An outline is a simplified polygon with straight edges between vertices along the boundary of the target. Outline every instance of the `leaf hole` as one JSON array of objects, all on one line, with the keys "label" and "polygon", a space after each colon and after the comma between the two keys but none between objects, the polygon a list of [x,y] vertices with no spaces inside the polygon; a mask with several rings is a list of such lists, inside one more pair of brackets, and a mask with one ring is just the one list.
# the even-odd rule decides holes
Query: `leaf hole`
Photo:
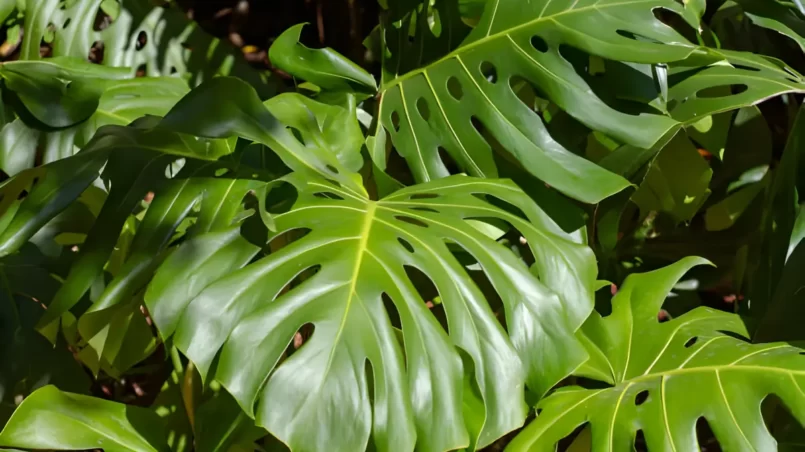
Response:
[{"label": "leaf hole", "polygon": [[344,198],[339,195],[329,192],[317,192],[312,196],[323,199],[340,200],[344,200]]},{"label": "leaf hole", "polygon": [[693,336],[695,337],[690,338],[684,345],[685,348],[689,348],[693,346],[698,341],[698,337],[697,336]]},{"label": "leaf hole", "polygon": [[412,245],[407,241],[402,238],[397,237],[397,239],[400,244],[410,253],[414,253],[414,249]]},{"label": "leaf hole", "polygon": [[642,429],[638,429],[635,434],[634,443],[634,451],[643,451],[648,450],[645,435]]},{"label": "leaf hole", "polygon": [[148,38],[147,33],[143,30],[141,30],[138,34],[135,43],[135,50],[139,51],[143,49],[147,44],[148,42]]},{"label": "leaf hole", "polygon": [[[257,245],[261,246],[266,245],[270,252],[271,253],[275,253],[290,244],[300,240],[306,236],[311,232],[311,229],[305,228],[298,228],[289,230],[270,238],[268,241]],[[285,285],[288,290],[293,286],[290,283]]]},{"label": "leaf hole", "polygon": [[460,82],[455,76],[451,76],[447,81],[447,89],[449,93],[456,101],[460,101],[463,97],[463,90]]},{"label": "leaf hole", "polygon": [[480,293],[484,294],[495,317],[504,330],[508,332],[508,327],[505,317],[505,309],[499,293],[491,281],[483,267],[476,257],[463,245],[455,241],[447,239],[445,243],[448,249],[463,268],[465,272],[472,280],[475,284],[476,290],[480,290]]},{"label": "leaf hole", "polygon": [[498,77],[496,67],[491,63],[487,61],[483,61],[480,66],[480,71],[483,77],[489,82],[493,84],[497,82]]},{"label": "leaf hole", "polygon": [[406,161],[399,153],[396,148],[392,148],[388,156],[388,161],[386,170],[389,175],[404,185],[409,186],[415,184],[412,172],[408,170]]},{"label": "leaf hole", "polygon": [[742,93],[748,91],[748,86],[745,84],[734,84],[730,86],[730,94],[724,95],[723,85],[706,88],[699,90],[696,94],[696,98],[720,98],[725,97],[729,95],[734,95]]},{"label": "leaf hole", "polygon": [[429,228],[429,225],[422,221],[418,219],[406,216],[400,215],[393,217],[399,221],[425,228]]},{"label": "leaf hole", "polygon": [[393,111],[391,115],[391,121],[395,132],[398,132],[400,127],[400,116],[398,112],[397,111]]},{"label": "leaf hole", "polygon": [[411,210],[433,213],[438,213],[440,212],[436,210],[431,208],[423,207],[412,207]]},{"label": "leaf hole", "polygon": [[635,398],[635,405],[638,406],[642,405],[648,398],[649,394],[649,390],[644,390],[640,392],[639,392]]},{"label": "leaf hole", "polygon": [[88,56],[89,61],[97,64],[101,64],[103,62],[105,53],[105,46],[102,41],[98,40],[93,43],[90,49]]},{"label": "leaf hole", "polygon": [[470,122],[472,126],[481,137],[483,137],[483,132],[484,128],[482,122],[475,116],[471,116],[470,121]]},{"label": "leaf hole", "polygon": [[402,329],[402,327],[399,312],[395,304],[392,299],[388,294],[384,292],[381,295],[382,302],[391,323],[394,328]]},{"label": "leaf hole", "polygon": [[294,333],[288,346],[286,349],[286,359],[295,353],[307,343],[315,332],[315,325],[312,323],[305,323]]},{"label": "leaf hole", "polygon": [[434,193],[416,193],[409,196],[410,201],[411,200],[430,199],[435,199],[439,197],[439,195]]},{"label": "leaf hole", "polygon": [[656,44],[662,44],[661,42],[649,37],[621,29],[618,29],[616,32],[618,35],[634,41],[655,43]]},{"label": "leaf hole", "polygon": [[533,48],[538,51],[542,53],[546,53],[549,49],[547,42],[541,37],[537,35],[531,36],[530,42]]},{"label": "leaf hole", "polygon": [[419,295],[422,301],[434,315],[445,330],[448,330],[447,322],[445,312],[441,302],[441,298],[436,286],[429,276],[426,275],[423,271],[416,267],[411,265],[404,265],[403,267],[409,280]]},{"label": "leaf hole", "polygon": [[339,174],[339,170],[335,167],[332,165],[327,164],[326,167],[327,170],[334,174]]},{"label": "leaf hole", "polygon": [[186,158],[178,158],[166,166],[164,173],[167,179],[172,179],[175,175],[179,173],[186,163]]},{"label": "leaf hole", "polygon": [[717,439],[706,418],[702,416],[697,419],[695,426],[696,436],[697,442],[699,446],[699,450],[706,451],[711,451],[721,450]]},{"label": "leaf hole", "polygon": [[101,7],[97,12],[93,22],[93,29],[96,33],[104,30],[110,26],[115,19],[110,15]]},{"label": "leaf hole", "polygon": [[525,221],[530,221],[528,217],[522,209],[515,205],[503,199],[493,195],[487,194],[474,193],[471,195],[482,201],[516,216]]},{"label": "leaf hole", "polygon": [[65,21],[62,27],[63,29],[67,29],[68,27],[71,23],[71,18],[68,17]]},{"label": "leaf hole", "polygon": [[737,64],[733,64],[733,67],[737,69],[755,72],[759,72],[761,71],[759,68],[748,66]]},{"label": "leaf hole", "polygon": [[292,127],[287,127],[287,128],[292,134],[300,144],[304,145],[306,144],[301,132],[299,129]]},{"label": "leaf hole", "polygon": [[430,117],[430,112],[427,101],[421,97],[417,101],[416,106],[417,104],[417,109],[419,113],[423,120],[428,121]]},{"label": "leaf hole", "polygon": [[445,168],[449,174],[456,174],[461,172],[461,169],[457,162],[453,159],[451,155],[443,146],[439,146],[437,149],[438,154]]}]

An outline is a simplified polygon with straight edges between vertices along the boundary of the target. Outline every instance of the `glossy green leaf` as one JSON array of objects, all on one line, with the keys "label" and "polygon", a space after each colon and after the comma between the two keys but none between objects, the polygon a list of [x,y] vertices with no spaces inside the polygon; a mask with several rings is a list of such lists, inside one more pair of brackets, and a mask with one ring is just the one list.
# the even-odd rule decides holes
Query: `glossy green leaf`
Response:
[{"label": "glossy green leaf", "polygon": [[[804,90],[803,78],[778,62],[739,52],[720,51],[695,46],[655,18],[652,11],[661,7],[684,16],[690,25],[698,27],[696,20],[682,4],[673,0],[594,1],[544,0],[525,3],[513,0],[490,2],[477,26],[455,50],[429,64],[407,73],[386,69],[398,77],[384,79],[380,118],[401,155],[405,158],[417,182],[444,176],[448,172],[437,151],[443,148],[469,175],[490,176],[497,174],[490,146],[471,127],[478,122],[533,175],[560,191],[579,200],[594,203],[627,187],[628,182],[567,151],[549,132],[541,118],[517,97],[510,84],[520,80],[531,85],[544,97],[589,128],[600,131],[618,141],[641,148],[650,148],[673,132],[681,124],[715,113],[752,104],[779,93]],[[655,99],[648,98],[637,114],[616,109],[603,100],[603,91],[591,89],[587,65],[581,66],[585,74],[571,64],[574,57],[566,46],[615,62],[676,64],[666,96],[655,88]],[[741,86],[744,91],[712,98],[707,89],[727,85]]]},{"label": "glossy green leaf", "polygon": [[[33,117],[47,127],[40,127],[41,131],[29,127],[19,118],[4,127],[0,150],[9,157],[0,166],[7,174],[13,175],[24,169],[31,168],[37,157],[37,148],[41,148],[41,162],[46,163],[70,156],[89,141],[98,128],[106,124],[125,125],[144,115],[164,115],[188,90],[186,83],[180,79],[167,77],[153,78],[121,79],[128,76],[125,70],[108,68],[71,58],[54,58],[42,61],[20,61],[3,64],[0,75],[6,79],[8,87],[16,94]],[[54,130],[50,127],[59,127],[63,129]]]},{"label": "glossy green leaf", "polygon": [[101,448],[108,452],[145,452],[168,451],[158,417],[144,408],[129,406],[96,398],[63,392],[52,386],[46,386],[35,392],[21,404],[0,434],[0,446],[39,449],[68,450]]},{"label": "glossy green leaf", "polygon": [[[516,187],[505,181],[454,177],[400,191],[380,201],[370,201],[320,178],[296,175],[285,178],[299,190],[299,200],[289,212],[275,215],[274,241],[290,230],[311,229],[309,234],[246,266],[258,250],[233,231],[203,235],[182,245],[160,268],[145,297],[156,324],[194,362],[204,377],[219,379],[246,412],[294,450],[328,449],[362,450],[370,439],[378,450],[411,450],[415,442],[427,450],[446,450],[477,444],[480,448],[524,422],[523,383],[541,394],[585,360],[586,354],[572,334],[590,313],[596,268],[590,250],[580,243],[581,236],[565,234]],[[512,252],[491,240],[466,221],[473,219],[496,219],[511,223],[524,235],[537,260],[532,271],[540,277],[538,281]],[[461,382],[469,369],[463,366],[456,346],[464,350],[471,360],[485,413],[482,429],[470,439],[462,408]],[[481,292],[447,247],[463,249],[476,259],[503,301],[508,337]],[[412,267],[423,273],[437,288],[449,326],[447,333],[425,306],[413,282]],[[278,363],[295,332],[306,322],[315,325],[313,336],[294,355]],[[492,197],[502,199],[525,212],[525,219],[494,206]],[[403,350],[392,326],[401,327],[407,365],[403,364]],[[375,381],[367,380],[364,367],[369,360]],[[300,275],[306,275],[287,292],[282,289]],[[367,397],[372,384],[373,402]],[[188,267],[187,256],[196,257]]]},{"label": "glossy green leaf", "polygon": [[631,199],[640,207],[643,217],[652,211],[666,212],[671,215],[676,222],[688,221],[694,216],[710,195],[709,185],[712,173],[709,165],[699,154],[694,146],[683,134],[679,134],[662,150],[652,165],[643,183]]},{"label": "glossy green leaf", "polygon": [[770,394],[780,397],[788,409],[800,422],[805,420],[805,398],[799,388],[805,378],[805,360],[799,348],[783,343],[752,345],[724,332],[747,335],[746,328],[738,316],[702,307],[667,322],[658,323],[657,315],[667,294],[680,277],[694,265],[702,263],[701,259],[689,258],[671,266],[648,273],[630,275],[613,300],[613,313],[605,319],[594,313],[584,330],[605,356],[609,366],[601,370],[612,374],[615,385],[601,389],[561,388],[538,404],[540,414],[509,446],[508,450],[554,450],[555,444],[579,426],[588,423],[592,426],[592,442],[597,450],[619,450],[632,449],[637,431],[642,431],[649,450],[699,450],[695,426],[700,416],[705,418],[723,449],[738,450],[776,450],[776,442],[764,425],[760,407],[762,401]]},{"label": "glossy green leaf", "polygon": [[79,59],[63,57],[40,61],[11,61],[0,66],[0,76],[5,80],[6,86],[16,94],[30,113],[37,119],[49,127],[58,128],[69,127],[87,119],[94,113],[98,106],[99,100],[109,82],[126,78],[127,70],[120,68],[111,68],[87,63]]},{"label": "glossy green leaf", "polygon": [[[193,22],[174,4],[156,5],[149,0],[113,0],[117,13],[115,18],[102,11],[105,2],[101,0],[77,0],[66,3],[62,9],[60,0],[24,0],[24,33],[20,51],[20,60],[40,60],[40,44],[50,28],[53,32],[53,56],[87,59],[94,42],[103,43],[103,65],[124,68],[131,79],[140,68],[150,77],[176,75],[188,78],[191,86],[195,86],[217,75],[237,75],[247,80],[266,97],[274,93],[274,84],[266,75],[258,73],[249,66],[238,49],[226,42],[208,35]],[[103,30],[97,32],[95,21],[97,15],[104,20]]]},{"label": "glossy green leaf", "polygon": [[273,65],[286,72],[316,85],[323,89],[337,91],[354,92],[372,94],[378,89],[373,77],[359,66],[343,56],[331,48],[317,49],[309,49],[299,42],[299,37],[305,24],[299,24],[284,31],[273,43],[269,51],[269,58]]}]

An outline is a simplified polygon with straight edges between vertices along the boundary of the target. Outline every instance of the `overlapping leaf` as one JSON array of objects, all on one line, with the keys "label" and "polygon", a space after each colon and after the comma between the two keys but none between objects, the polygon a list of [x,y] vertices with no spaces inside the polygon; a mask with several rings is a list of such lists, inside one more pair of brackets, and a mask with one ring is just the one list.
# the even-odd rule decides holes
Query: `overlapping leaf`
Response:
[{"label": "overlapping leaf", "polygon": [[[20,117],[5,125],[0,134],[2,157],[0,168],[11,176],[32,167],[38,158],[43,164],[70,156],[89,141],[99,127],[110,124],[125,125],[144,115],[164,115],[188,90],[187,83],[178,78],[166,77],[128,79],[125,68],[106,68],[76,59],[58,57],[41,61],[21,61],[5,63],[0,70],[0,74],[6,81],[6,87],[17,95],[24,109],[21,113],[34,117],[26,122]],[[32,122],[39,122],[36,127],[28,127]]]},{"label": "overlapping leaf", "polygon": [[38,390],[21,404],[0,434],[0,446],[9,446],[36,449],[67,450],[99,448],[109,452],[161,452],[169,450],[158,417],[146,409],[86,396],[62,392],[53,386],[47,386]]},{"label": "overlapping leaf", "polygon": [[[3,75],[7,88],[22,100],[22,111],[0,131],[0,169],[12,175],[39,162],[46,163],[69,156],[88,142],[97,128],[105,124],[125,125],[144,114],[163,116],[187,90],[188,80],[193,87],[217,75],[236,74],[248,81],[265,97],[274,93],[274,87],[270,80],[249,67],[237,49],[206,34],[194,22],[189,22],[175,6],[155,6],[147,0],[80,0],[68,2],[49,0],[25,0],[21,3],[24,19],[19,61],[3,64]],[[43,41],[52,46],[52,58],[40,58],[40,45]],[[99,65],[87,62],[92,48]],[[149,77],[134,80],[139,70]]]},{"label": "overlapping leaf", "polygon": [[[177,228],[192,218],[193,229],[180,231],[182,237],[230,227],[243,210],[242,199],[249,190],[258,190],[287,169],[276,159],[267,158],[263,149],[253,146],[235,152],[233,139],[207,140],[171,131],[178,130],[196,135],[227,136],[237,132],[271,148],[295,171],[343,182],[344,188],[363,193],[356,177],[343,165],[360,168],[359,141],[347,131],[356,126],[353,113],[340,107],[323,105],[292,94],[277,97],[262,105],[254,89],[238,79],[216,78],[193,91],[161,121],[152,118],[139,121],[135,127],[108,126],[101,129],[90,143],[77,155],[20,173],[2,186],[4,228],[0,236],[2,254],[13,254],[45,224],[74,202],[100,174],[110,187],[86,240],[78,245],[79,250],[63,283],[38,325],[43,330],[76,305],[105,271],[113,277],[78,321],[78,331],[98,357],[79,355],[96,373],[99,368],[124,370],[149,353],[153,337],[138,309],[137,293],[147,284],[156,266],[171,252],[170,243],[176,239]],[[225,97],[230,101],[218,105],[221,116],[198,121],[198,102]],[[144,214],[133,220],[133,211],[150,191],[155,195]],[[302,142],[269,112],[267,106],[276,110],[299,132]],[[173,175],[170,168],[181,158],[184,167]],[[354,145],[353,149],[340,149],[332,143]],[[121,344],[129,344],[129,350],[121,349]],[[30,191],[20,202],[19,195]]]},{"label": "overlapping leaf", "polygon": [[[509,182],[457,176],[400,191],[380,201],[370,201],[323,179],[293,176],[286,179],[298,189],[299,199],[289,212],[274,216],[273,239],[298,229],[311,230],[306,236],[237,271],[228,270],[247,264],[257,250],[232,232],[215,233],[187,242],[161,266],[145,298],[157,326],[192,359],[203,375],[213,375],[231,392],[245,411],[294,450],[364,450],[370,435],[377,450],[411,450],[416,445],[429,450],[448,450],[473,444],[482,446],[523,423],[523,383],[542,393],[586,359],[584,351],[573,334],[590,311],[596,265],[588,248],[563,232],[519,190]],[[475,228],[471,219],[507,221],[520,230],[535,255],[534,276],[519,258]],[[451,250],[473,256],[503,302],[507,335],[483,295]],[[428,310],[405,267],[420,270],[436,287],[446,314],[447,332]],[[479,396],[485,413],[481,431],[469,431],[461,405]],[[283,361],[285,350],[298,328],[313,323],[314,333],[298,352]],[[524,218],[495,206],[491,198],[501,199],[524,211]],[[472,376],[480,393],[461,391],[465,375]],[[283,288],[302,274],[304,281],[287,291]],[[397,338],[394,326],[402,328],[402,344]],[[368,360],[373,380],[365,375]],[[471,360],[461,361],[460,348]]]},{"label": "overlapping leaf", "polygon": [[[597,202],[629,185],[625,180],[566,150],[550,132],[539,115],[517,97],[517,85],[524,83],[592,130],[599,131],[622,143],[648,149],[668,138],[679,125],[714,113],[752,104],[781,93],[804,90],[803,78],[778,61],[748,54],[697,47],[653,16],[657,8],[675,12],[697,29],[699,12],[671,0],[542,0],[524,3],[514,0],[489,1],[477,26],[454,51],[423,67],[403,74],[386,68],[398,77],[384,79],[379,117],[401,155],[405,158],[417,182],[445,176],[448,171],[438,152],[442,149],[470,175],[493,176],[497,173],[490,146],[476,130],[478,124],[530,173],[564,193],[586,202]],[[624,62],[641,69],[629,77],[647,77],[649,90],[638,95],[638,110],[611,106],[618,103],[603,94],[609,88],[594,90],[588,63],[574,64],[573,52],[581,51],[617,64]],[[414,38],[414,44],[427,43],[433,33],[427,27]],[[672,69],[666,74],[664,67],[653,69],[647,65],[671,63]],[[647,85],[638,81],[624,84],[632,88]],[[728,87],[732,89],[713,95],[713,88]]]},{"label": "overlapping leaf", "polygon": [[748,334],[739,316],[702,307],[664,323],[658,323],[657,315],[667,294],[678,279],[701,259],[689,258],[654,272],[630,275],[614,299],[612,315],[602,319],[595,312],[583,329],[592,342],[590,349],[595,359],[591,364],[596,371],[587,374],[614,385],[605,389],[563,388],[539,403],[539,416],[509,446],[510,450],[553,450],[557,442],[585,423],[590,423],[593,443],[599,450],[622,450],[632,448],[638,431],[642,431],[649,450],[699,450],[695,425],[702,416],[711,427],[722,448],[733,450],[775,450],[776,442],[764,425],[760,407],[762,401],[769,395],[778,396],[793,415],[801,422],[805,419],[805,398],[800,387],[805,381],[805,358],[799,348],[783,343],[753,345],[725,333]]}]

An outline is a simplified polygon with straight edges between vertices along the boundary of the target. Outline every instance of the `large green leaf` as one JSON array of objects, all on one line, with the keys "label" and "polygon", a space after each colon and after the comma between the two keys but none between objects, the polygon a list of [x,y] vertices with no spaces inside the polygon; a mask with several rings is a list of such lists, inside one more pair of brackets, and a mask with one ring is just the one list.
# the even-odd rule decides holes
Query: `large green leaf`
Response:
[{"label": "large green leaf", "polygon": [[0,434],[0,446],[29,448],[34,449],[68,450],[101,448],[108,452],[147,452],[168,451],[158,416],[143,408],[135,407],[91,397],[62,392],[53,386],[46,386],[36,391],[21,404]]},{"label": "large green leaf", "polygon": [[[295,174],[284,179],[298,189],[298,201],[290,211],[273,217],[272,245],[290,231],[311,230],[307,235],[246,266],[260,249],[242,239],[236,229],[203,235],[182,245],[159,269],[145,297],[157,327],[194,361],[203,376],[217,378],[256,421],[295,450],[364,450],[371,435],[377,450],[410,450],[415,446],[430,450],[448,450],[476,444],[480,448],[524,422],[523,383],[541,394],[587,359],[574,334],[591,310],[596,269],[593,256],[578,234],[567,235],[511,182],[457,176],[406,189],[379,201],[368,200],[323,179]],[[481,232],[474,220],[508,222],[521,232],[537,260],[531,271],[516,255]],[[474,261],[501,299],[508,335],[465,267]],[[478,397],[483,414],[481,431],[470,436],[462,405]],[[285,350],[297,330],[309,322],[314,326],[313,336],[296,353],[284,360]],[[439,296],[446,315],[447,332],[425,306],[426,297]],[[435,285],[435,293],[417,293],[415,269]],[[495,206],[497,198],[523,211],[524,217]],[[462,390],[465,374],[471,376],[478,392]],[[366,377],[367,361],[374,381]],[[462,265],[454,253],[470,261]],[[402,344],[394,331],[402,328]],[[302,283],[291,284],[301,274]],[[459,349],[469,357],[463,361]]]},{"label": "large green leaf", "polygon": [[[228,44],[206,34],[195,24],[188,21],[175,5],[156,6],[148,0],[80,0],[65,2],[50,0],[25,0],[20,2],[24,19],[20,61],[5,63],[1,75],[6,81],[6,88],[20,98],[24,111],[17,112],[20,117],[0,131],[0,169],[11,175],[30,167],[36,162],[46,163],[69,156],[88,142],[97,127],[106,124],[125,125],[144,114],[163,116],[187,90],[188,80],[193,87],[217,75],[238,74],[266,97],[274,93],[273,81],[249,67],[238,50]],[[102,65],[90,64],[87,59],[93,44],[103,56]],[[54,58],[40,59],[40,42],[50,42]],[[111,25],[98,32],[96,18],[111,20]],[[149,77],[134,79],[139,70]],[[105,11],[116,10],[110,18]],[[33,120],[26,118],[28,112]]]},{"label": "large green leaf", "polygon": [[[140,69],[144,69],[147,76],[167,76],[175,74],[188,78],[193,87],[216,75],[236,75],[249,81],[265,96],[274,93],[274,86],[265,77],[249,67],[239,50],[227,42],[206,34],[173,3],[157,5],[149,0],[111,0],[114,8],[104,5],[106,11],[117,10],[115,15],[100,11],[102,3],[110,3],[110,0],[79,0],[68,2],[57,0],[22,0],[24,7],[23,40],[20,51],[20,60],[40,60],[40,43],[52,32],[53,55],[87,59],[93,44],[101,44],[103,51],[103,66],[126,67],[131,78]],[[103,30],[97,30],[96,16],[110,21]]]},{"label": "large green leaf", "polygon": [[[445,176],[448,171],[438,152],[443,149],[467,173],[478,176],[496,176],[492,147],[475,130],[478,123],[533,175],[565,194],[586,202],[596,202],[629,186],[627,181],[570,152],[557,141],[538,114],[519,99],[513,86],[522,83],[534,86],[535,91],[591,129],[600,131],[619,142],[648,149],[668,138],[683,123],[694,122],[704,116],[752,104],[781,93],[804,90],[803,78],[778,61],[750,54],[710,49],[694,45],[653,16],[658,8],[675,12],[698,29],[698,12],[673,0],[539,0],[525,3],[515,0],[489,1],[477,26],[456,49],[420,68],[404,73],[395,70],[398,58],[387,58],[386,72],[397,76],[384,78],[379,117],[418,182]],[[617,94],[612,84],[598,87],[589,58],[585,53],[627,68],[618,82],[627,92]],[[433,34],[425,27],[426,32],[417,33],[410,47],[418,45],[427,50]],[[714,95],[711,88],[732,86],[734,91]],[[635,97],[636,87],[649,87]],[[662,63],[671,66],[667,73],[665,67],[650,67]],[[393,55],[396,49],[389,44],[388,49]]]},{"label": "large green leaf", "polygon": [[509,446],[509,450],[553,450],[557,442],[585,423],[592,426],[592,442],[597,450],[627,450],[632,448],[638,431],[642,431],[649,450],[699,450],[695,426],[700,417],[704,417],[724,450],[776,450],[776,442],[765,427],[760,408],[762,401],[769,395],[777,395],[800,422],[805,421],[805,398],[800,388],[805,381],[805,358],[801,349],[782,343],[752,345],[725,332],[747,336],[747,330],[738,316],[702,307],[664,323],[658,323],[657,315],[667,294],[680,277],[694,265],[702,263],[701,259],[689,258],[654,272],[630,275],[612,302],[612,315],[603,319],[595,312],[584,328],[599,359],[594,367],[613,386],[601,389],[562,388],[539,403],[539,415]]},{"label": "large green leaf", "polygon": [[[188,90],[187,84],[179,78],[165,77],[127,79],[127,71],[122,68],[107,68],[72,58],[59,57],[40,61],[20,61],[5,63],[0,70],[0,76],[6,80],[6,86],[18,96],[26,113],[34,118],[27,123],[37,128],[30,127],[19,117],[0,130],[0,149],[5,157],[1,163],[0,169],[11,175],[32,167],[40,153],[41,163],[48,163],[71,155],[90,140],[98,128],[106,124],[125,125],[144,115],[164,115]],[[42,124],[30,124],[35,121]]]},{"label": "large green leaf", "polygon": [[[276,151],[288,167],[302,174],[321,175],[343,182],[345,189],[364,191],[350,169],[360,168],[360,135],[354,114],[354,99],[348,108],[321,104],[294,94],[281,95],[261,104],[254,89],[234,78],[215,78],[185,97],[161,122],[155,118],[138,121],[133,127],[105,126],[79,154],[21,173],[0,187],[5,202],[0,247],[5,255],[14,253],[57,214],[74,203],[100,174],[110,187],[99,204],[97,214],[64,279],[64,283],[39,321],[39,329],[51,331],[52,325],[79,302],[105,273],[109,282],[95,292],[92,306],[79,317],[77,327],[83,341],[80,357],[96,373],[102,368],[116,375],[154,351],[153,336],[138,308],[143,302],[138,295],[150,279],[156,267],[175,249],[170,246],[175,240],[229,227],[241,218],[244,196],[252,190],[260,190],[285,170],[280,160],[267,158],[264,150],[256,146],[235,149],[232,139],[205,140],[169,130],[173,128],[198,135],[218,136],[231,134],[233,129]],[[217,104],[222,116],[198,121],[199,103],[225,97],[228,101]],[[148,192],[155,194],[143,215],[131,216]],[[169,172],[179,158],[184,166],[175,175]],[[269,110],[277,111],[287,126],[272,115]],[[292,127],[300,134],[298,139],[287,127]]]}]

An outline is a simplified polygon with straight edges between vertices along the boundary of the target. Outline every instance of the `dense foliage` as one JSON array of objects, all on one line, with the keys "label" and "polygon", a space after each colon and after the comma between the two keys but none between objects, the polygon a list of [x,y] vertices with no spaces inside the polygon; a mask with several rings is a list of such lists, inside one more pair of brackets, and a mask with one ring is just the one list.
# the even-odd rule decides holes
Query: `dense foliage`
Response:
[{"label": "dense foliage", "polygon": [[805,335],[799,325],[805,311],[800,275],[805,265],[805,217],[797,194],[805,187],[805,75],[805,7],[797,0],[380,0],[378,25],[364,42],[367,57],[355,63],[334,49],[303,46],[305,24],[293,26],[275,38],[267,52],[272,71],[251,67],[238,47],[207,34],[175,4],[136,0],[0,0],[4,32],[0,120],[0,397],[0,448],[126,451],[266,451],[631,450],[788,450],[805,443]]}]

